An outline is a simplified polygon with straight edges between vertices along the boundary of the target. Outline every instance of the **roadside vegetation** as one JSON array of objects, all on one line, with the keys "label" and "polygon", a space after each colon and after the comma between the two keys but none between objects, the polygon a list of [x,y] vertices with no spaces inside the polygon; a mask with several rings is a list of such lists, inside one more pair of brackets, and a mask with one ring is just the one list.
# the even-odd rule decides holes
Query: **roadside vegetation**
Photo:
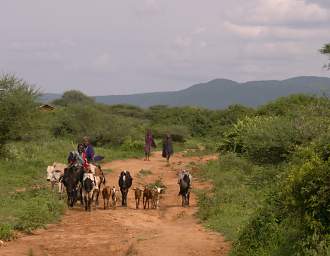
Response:
[{"label": "roadside vegetation", "polygon": [[330,255],[329,247],[330,229],[330,138],[329,134],[330,114],[330,100],[325,97],[317,97],[302,95],[295,95],[276,100],[255,110],[253,115],[241,118],[224,132],[222,137],[218,141],[219,160],[211,162],[201,168],[199,174],[202,178],[213,181],[213,189],[199,193],[199,201],[200,205],[198,216],[204,221],[205,225],[222,233],[229,239],[234,241],[231,255],[239,256],[252,255]]}]

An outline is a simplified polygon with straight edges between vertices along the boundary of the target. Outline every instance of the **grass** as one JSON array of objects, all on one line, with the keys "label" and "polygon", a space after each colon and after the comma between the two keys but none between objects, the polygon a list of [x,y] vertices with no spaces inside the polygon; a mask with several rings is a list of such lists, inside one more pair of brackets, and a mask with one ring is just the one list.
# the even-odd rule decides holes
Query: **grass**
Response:
[{"label": "grass", "polygon": [[[198,197],[199,209],[197,214],[206,227],[215,230],[224,234],[226,239],[233,240],[237,239],[240,232],[247,223],[250,218],[261,205],[267,193],[266,184],[270,184],[270,180],[273,175],[268,175],[275,170],[267,170],[263,167],[254,165],[247,160],[237,157],[233,154],[222,155],[221,160],[208,162],[207,164],[200,167],[201,170],[198,175],[202,180],[211,180],[213,184],[213,188],[209,191],[197,191]],[[261,173],[264,173],[261,178],[260,175]]]},{"label": "grass", "polygon": [[108,174],[113,172],[113,170],[111,169],[103,169],[101,170],[105,173],[109,173]]},{"label": "grass", "polygon": [[150,188],[155,188],[156,186],[159,187],[166,189],[166,186],[163,182],[161,177],[158,177],[157,180],[154,181],[154,182],[147,184],[147,187]]},{"label": "grass", "polygon": [[153,173],[149,170],[141,169],[138,174],[138,177],[142,178],[152,174]]}]

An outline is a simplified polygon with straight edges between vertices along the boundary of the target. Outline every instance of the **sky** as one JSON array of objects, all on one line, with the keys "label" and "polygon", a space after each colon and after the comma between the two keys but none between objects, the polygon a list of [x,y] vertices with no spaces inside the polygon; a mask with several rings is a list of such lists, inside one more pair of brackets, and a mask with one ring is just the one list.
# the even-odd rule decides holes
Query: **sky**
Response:
[{"label": "sky", "polygon": [[46,93],[61,93],[67,90],[75,89],[91,95],[125,94],[158,91],[180,90],[194,84],[218,78],[232,79],[239,82],[274,79],[279,80],[301,75],[330,76],[330,71],[323,68],[328,59],[317,51],[325,44],[330,42],[330,0],[121,0],[28,0],[0,0],[0,74],[14,74],[39,88]]}]

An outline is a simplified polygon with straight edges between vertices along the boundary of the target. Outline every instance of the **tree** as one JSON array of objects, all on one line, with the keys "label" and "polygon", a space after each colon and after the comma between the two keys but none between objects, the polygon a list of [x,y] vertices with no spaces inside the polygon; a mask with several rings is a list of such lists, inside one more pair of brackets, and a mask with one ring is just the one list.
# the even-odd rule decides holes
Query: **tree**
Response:
[{"label": "tree", "polygon": [[5,75],[0,78],[0,148],[9,140],[13,140],[21,138],[28,131],[31,124],[32,119],[37,111],[36,99],[39,95],[38,90],[24,81],[19,79],[12,75]]},{"label": "tree", "polygon": [[74,104],[84,104],[84,105],[88,104],[92,104],[95,102],[93,98],[90,97],[79,91],[75,90],[69,90],[71,91],[66,91],[63,95],[61,99],[58,99],[52,102],[56,105],[65,106],[66,106]]},{"label": "tree", "polygon": [[[325,44],[320,50],[321,54],[327,55],[330,59],[330,42],[329,44]],[[330,69],[330,63],[326,64],[328,65],[325,65],[326,68]]]}]

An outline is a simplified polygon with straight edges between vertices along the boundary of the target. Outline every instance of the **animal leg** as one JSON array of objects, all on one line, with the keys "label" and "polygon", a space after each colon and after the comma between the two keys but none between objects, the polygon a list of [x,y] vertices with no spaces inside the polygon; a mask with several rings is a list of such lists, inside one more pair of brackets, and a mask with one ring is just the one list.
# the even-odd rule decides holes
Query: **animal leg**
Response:
[{"label": "animal leg", "polygon": [[88,209],[88,204],[87,197],[84,197],[85,207],[85,211],[89,210]]}]

